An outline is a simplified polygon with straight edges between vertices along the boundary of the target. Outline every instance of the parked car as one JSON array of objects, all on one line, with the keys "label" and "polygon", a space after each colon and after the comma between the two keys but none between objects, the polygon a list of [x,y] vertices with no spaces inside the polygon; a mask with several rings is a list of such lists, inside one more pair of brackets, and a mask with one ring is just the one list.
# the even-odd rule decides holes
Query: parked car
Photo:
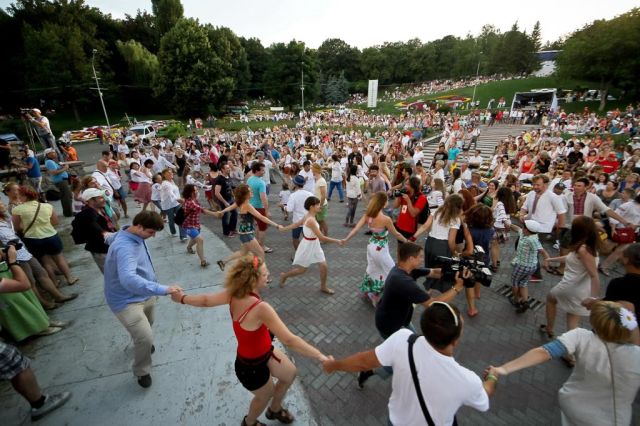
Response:
[{"label": "parked car", "polygon": [[127,135],[125,138],[125,142],[130,145],[132,140],[135,133],[143,143],[148,144],[151,139],[156,137],[156,130],[150,125],[137,125],[132,127],[128,130]]}]

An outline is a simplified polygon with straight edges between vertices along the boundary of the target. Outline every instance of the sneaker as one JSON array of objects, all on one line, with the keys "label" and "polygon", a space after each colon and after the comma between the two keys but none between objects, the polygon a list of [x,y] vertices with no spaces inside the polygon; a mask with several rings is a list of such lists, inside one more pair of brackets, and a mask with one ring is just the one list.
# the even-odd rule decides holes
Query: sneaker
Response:
[{"label": "sneaker", "polygon": [[152,384],[152,380],[150,374],[149,374],[142,376],[138,377],[138,383],[141,387],[145,388],[149,388]]},{"label": "sneaker", "polygon": [[558,241],[556,241],[553,245],[553,249],[558,250],[560,250],[560,246]]},{"label": "sneaker", "polygon": [[539,282],[543,281],[542,277],[537,276],[533,275],[535,276],[531,276],[531,279],[530,277],[529,282]]},{"label": "sneaker", "polygon": [[34,421],[38,420],[65,404],[69,400],[71,396],[71,392],[64,392],[50,396],[45,394],[45,401],[43,405],[39,408],[31,408],[31,420]]},{"label": "sneaker", "polygon": [[366,370],[368,371],[359,372],[357,380],[359,389],[363,389],[364,388],[364,384],[368,379],[369,378],[374,375],[374,374],[373,370]]},{"label": "sneaker", "polygon": [[521,302],[517,308],[516,311],[518,314],[526,312],[529,308],[529,303],[527,302]]}]

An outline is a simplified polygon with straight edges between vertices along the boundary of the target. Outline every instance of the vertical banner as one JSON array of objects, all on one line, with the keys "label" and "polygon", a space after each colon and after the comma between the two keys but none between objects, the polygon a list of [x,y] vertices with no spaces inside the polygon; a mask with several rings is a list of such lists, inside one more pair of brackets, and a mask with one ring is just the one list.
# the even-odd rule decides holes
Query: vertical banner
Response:
[{"label": "vertical banner", "polygon": [[370,108],[376,108],[377,104],[378,84],[378,80],[369,80],[368,91],[368,96],[367,107]]}]

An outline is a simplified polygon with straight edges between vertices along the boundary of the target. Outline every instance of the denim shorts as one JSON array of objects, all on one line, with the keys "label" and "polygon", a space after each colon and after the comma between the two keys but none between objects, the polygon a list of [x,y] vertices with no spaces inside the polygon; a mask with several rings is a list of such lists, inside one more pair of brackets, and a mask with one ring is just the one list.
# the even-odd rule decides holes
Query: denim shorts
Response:
[{"label": "denim shorts", "polygon": [[239,238],[241,242],[241,243],[245,244],[255,239],[255,235],[254,232],[250,232],[252,233],[238,233]]},{"label": "denim shorts", "polygon": [[197,238],[200,234],[200,229],[191,227],[186,227],[188,228],[183,228],[186,234],[189,238],[193,239]]},{"label": "denim shorts", "polygon": [[293,239],[298,240],[300,237],[302,233],[303,227],[297,227],[292,230],[291,233]]}]

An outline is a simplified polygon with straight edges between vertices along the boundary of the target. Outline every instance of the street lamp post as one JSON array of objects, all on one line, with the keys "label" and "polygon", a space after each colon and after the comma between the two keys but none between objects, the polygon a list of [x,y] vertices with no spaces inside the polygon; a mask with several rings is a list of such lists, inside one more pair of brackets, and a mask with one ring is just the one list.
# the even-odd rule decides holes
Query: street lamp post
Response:
[{"label": "street lamp post", "polygon": [[[479,57],[476,74],[476,78],[474,82],[474,87],[472,99],[472,107],[475,106],[475,99],[477,84],[478,79],[479,75],[479,69],[481,60]],[[480,52],[479,55],[481,56],[483,52]]]},{"label": "street lamp post", "polygon": [[301,100],[302,112],[304,112],[304,62],[301,62]]},{"label": "street lamp post", "polygon": [[97,76],[96,70],[94,64],[95,59],[95,55],[97,52],[97,50],[93,48],[92,63],[92,68],[94,77],[96,84],[96,88],[91,88],[98,91],[98,93],[101,103],[107,124],[108,130],[109,133],[110,131],[110,125],[108,116],[104,102],[103,97],[103,95],[101,89],[99,85],[99,79]]}]

